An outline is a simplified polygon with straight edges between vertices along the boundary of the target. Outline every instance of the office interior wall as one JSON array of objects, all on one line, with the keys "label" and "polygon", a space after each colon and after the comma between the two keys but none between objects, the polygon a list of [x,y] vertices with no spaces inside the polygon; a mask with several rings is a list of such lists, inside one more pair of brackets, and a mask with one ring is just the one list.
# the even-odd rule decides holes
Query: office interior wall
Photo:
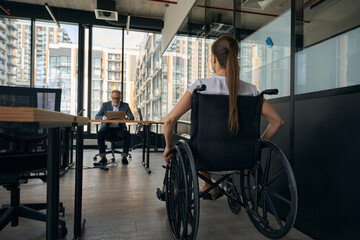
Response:
[{"label": "office interior wall", "polygon": [[360,142],[358,136],[360,129],[360,92],[356,93],[300,100],[295,102],[294,168],[299,194],[299,208],[295,225],[300,230],[316,239],[360,239],[360,233],[358,217],[360,197],[360,191],[357,186],[360,169]]}]

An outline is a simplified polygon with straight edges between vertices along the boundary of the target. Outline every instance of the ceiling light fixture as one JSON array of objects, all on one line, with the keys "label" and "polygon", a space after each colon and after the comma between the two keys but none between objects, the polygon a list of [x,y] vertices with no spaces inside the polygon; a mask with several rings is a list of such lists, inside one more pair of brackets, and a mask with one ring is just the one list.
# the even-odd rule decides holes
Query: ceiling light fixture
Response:
[{"label": "ceiling light fixture", "polygon": [[53,20],[56,24],[58,28],[62,28],[61,27],[59,23],[53,14],[50,8],[47,3],[45,3],[45,7],[47,10],[49,14]]}]

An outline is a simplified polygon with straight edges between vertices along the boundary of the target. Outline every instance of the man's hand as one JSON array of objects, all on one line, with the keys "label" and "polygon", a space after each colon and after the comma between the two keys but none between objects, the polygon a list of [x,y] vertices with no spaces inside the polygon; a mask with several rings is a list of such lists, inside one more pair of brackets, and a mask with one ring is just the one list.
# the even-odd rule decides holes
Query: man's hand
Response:
[{"label": "man's hand", "polygon": [[107,115],[106,117],[105,115],[103,120],[107,120]]}]

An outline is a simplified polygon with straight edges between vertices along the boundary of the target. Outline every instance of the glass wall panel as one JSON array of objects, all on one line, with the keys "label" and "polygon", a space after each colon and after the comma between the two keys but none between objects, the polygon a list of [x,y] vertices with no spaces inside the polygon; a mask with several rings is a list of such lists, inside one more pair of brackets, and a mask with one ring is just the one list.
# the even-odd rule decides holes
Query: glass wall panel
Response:
[{"label": "glass wall panel", "polygon": [[31,21],[11,18],[0,18],[0,86],[9,86],[30,87],[30,78],[31,56],[30,52],[31,50]]},{"label": "glass wall panel", "polygon": [[295,78],[295,93],[299,94],[350,86],[351,86],[360,84],[360,70],[359,66],[360,60],[360,27],[307,48],[302,51],[296,53],[295,62],[296,73]]},{"label": "glass wall panel", "polygon": [[[111,90],[117,90],[121,91],[121,82],[122,60],[121,56],[122,54],[122,29],[114,29],[95,27],[92,30],[92,64],[91,101],[91,109],[90,118],[95,120],[95,116],[101,108],[101,104],[111,100]],[[91,124],[91,133],[96,133],[95,124]],[[126,101],[126,89],[124,86],[123,101]],[[126,73],[124,73],[124,78],[126,78]]]},{"label": "glass wall panel", "polygon": [[[164,91],[167,91],[167,69],[163,68],[165,62],[161,56],[161,35],[152,33],[137,33],[138,38],[131,38],[139,41],[130,43],[128,36],[124,38],[129,40],[124,42],[127,49],[132,45],[136,44],[138,55],[137,53],[135,64],[136,73],[134,81],[134,106],[136,113],[140,109],[143,119],[150,120],[159,120],[161,113],[161,108],[164,98]],[[134,116],[139,119],[139,113]]]},{"label": "glass wall panel", "polygon": [[78,41],[78,25],[62,24],[60,29],[55,23],[36,21],[35,26],[35,66],[34,70],[35,78],[34,86],[38,88],[62,88],[61,101],[61,112],[72,114],[76,114],[77,106],[77,63]]},{"label": "glass wall panel", "polygon": [[240,48],[240,79],[253,84],[256,85],[259,91],[272,88],[276,88],[280,91],[276,97],[290,96],[290,34],[291,12],[290,10],[285,13],[241,41]]},{"label": "glass wall panel", "polygon": [[296,5],[302,7],[296,11],[303,11],[304,17],[298,22],[298,26],[302,31],[297,31],[297,47],[298,51],[295,56],[295,94],[299,94],[332,89],[356,85],[360,84],[359,74],[360,50],[360,20],[359,16],[360,10],[360,1],[344,0],[327,0],[329,1],[309,2],[302,2]]}]

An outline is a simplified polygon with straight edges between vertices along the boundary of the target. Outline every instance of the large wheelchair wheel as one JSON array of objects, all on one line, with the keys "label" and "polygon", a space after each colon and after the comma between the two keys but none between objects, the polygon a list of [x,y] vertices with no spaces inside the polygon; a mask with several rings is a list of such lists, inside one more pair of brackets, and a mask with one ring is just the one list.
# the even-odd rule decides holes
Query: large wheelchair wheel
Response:
[{"label": "large wheelchair wheel", "polygon": [[296,218],[298,202],[297,191],[297,187],[292,169],[284,153],[272,142],[263,140],[261,143],[261,149],[262,153],[261,162],[255,169],[247,169],[242,171],[241,178],[241,188],[243,200],[249,217],[257,229],[265,236],[273,239],[280,238],[286,234],[292,227]]},{"label": "large wheelchair wheel", "polygon": [[174,147],[173,157],[171,160],[170,167],[167,171],[165,195],[168,218],[172,234],[175,239],[182,239],[190,240],[195,239],[197,234],[199,221],[199,191],[197,174],[193,157],[190,149],[188,145],[185,141],[181,140]]}]

